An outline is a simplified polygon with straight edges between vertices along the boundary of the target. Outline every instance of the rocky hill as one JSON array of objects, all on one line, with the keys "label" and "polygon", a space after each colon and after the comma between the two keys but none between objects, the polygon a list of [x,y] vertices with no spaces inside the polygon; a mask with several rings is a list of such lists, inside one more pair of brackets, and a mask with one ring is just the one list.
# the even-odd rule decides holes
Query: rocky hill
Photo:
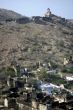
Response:
[{"label": "rocky hill", "polygon": [[[4,23],[1,23],[0,26],[0,67],[9,65],[12,63],[17,64],[17,63],[23,66],[36,66],[39,61],[42,63],[48,63],[49,61],[54,63],[54,64],[58,66],[62,66],[63,64],[63,60],[65,57],[68,58],[71,56],[73,56],[73,23],[68,20],[67,20],[64,18],[59,17],[52,14],[51,15],[50,17],[46,17],[34,16],[31,18],[26,17],[22,17],[21,15],[14,12],[1,9],[0,12],[0,21],[3,20],[5,21]],[[12,21],[6,21],[6,19],[10,18],[15,18],[15,21],[11,20]]]},{"label": "rocky hill", "polygon": [[23,16],[13,11],[4,9],[0,9],[0,21],[4,21],[8,19],[16,19],[21,17]]}]

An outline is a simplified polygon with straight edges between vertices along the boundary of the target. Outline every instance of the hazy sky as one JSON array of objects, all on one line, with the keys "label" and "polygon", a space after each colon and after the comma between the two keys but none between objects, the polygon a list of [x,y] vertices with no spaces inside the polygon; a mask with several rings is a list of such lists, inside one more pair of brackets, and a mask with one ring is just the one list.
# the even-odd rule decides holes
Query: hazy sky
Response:
[{"label": "hazy sky", "polygon": [[39,17],[39,15],[42,16],[45,12],[47,8],[50,8],[53,14],[55,14],[59,16],[71,19],[73,19],[73,0],[0,0],[0,8],[5,8],[6,9],[13,10],[23,15],[30,16],[38,15]]}]

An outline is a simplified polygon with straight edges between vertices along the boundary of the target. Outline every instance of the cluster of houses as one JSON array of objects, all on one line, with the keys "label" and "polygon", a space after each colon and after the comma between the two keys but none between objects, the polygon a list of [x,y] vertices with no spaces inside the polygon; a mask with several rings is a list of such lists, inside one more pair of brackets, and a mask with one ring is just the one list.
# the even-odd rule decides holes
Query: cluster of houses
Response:
[{"label": "cluster of houses", "polygon": [[[41,66],[39,61],[39,68],[35,71],[33,71],[29,72],[27,68],[20,68],[20,75],[16,76],[10,76],[4,77],[0,77],[0,110],[73,110],[73,91],[71,90],[66,89],[62,83],[59,87],[59,85],[57,85],[50,83],[39,80],[40,79],[35,76],[36,71],[39,71],[41,70]],[[56,69],[52,69],[51,65],[49,62],[48,67],[47,74],[56,74]],[[67,76],[66,75],[65,80],[69,82],[72,81],[73,81],[73,77],[71,76],[72,77],[68,76]],[[42,65],[45,69],[46,68],[46,64],[45,63]],[[68,65],[68,61],[67,63],[65,59],[64,62],[66,62]],[[31,73],[34,72],[34,75]]]},{"label": "cluster of houses", "polygon": [[8,76],[8,77],[1,80],[0,81],[0,110],[72,110],[73,108],[73,95],[72,91],[70,91],[66,90],[63,86],[58,86],[51,83],[46,83],[42,81],[41,81],[35,77],[30,74],[32,72],[28,72],[27,68],[23,69],[25,70],[21,69],[21,75],[19,76],[13,76],[15,77]]}]

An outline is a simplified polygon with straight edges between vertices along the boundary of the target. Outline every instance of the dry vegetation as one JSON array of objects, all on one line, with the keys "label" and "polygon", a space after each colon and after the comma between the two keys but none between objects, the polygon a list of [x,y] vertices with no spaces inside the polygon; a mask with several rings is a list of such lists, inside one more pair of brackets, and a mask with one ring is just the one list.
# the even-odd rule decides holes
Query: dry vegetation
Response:
[{"label": "dry vegetation", "polygon": [[48,22],[47,25],[41,24],[39,24],[32,22],[24,24],[20,24],[15,22],[9,22],[0,25],[0,65],[3,66],[10,65],[11,63],[11,61],[15,60],[21,65],[30,66],[37,65],[35,64],[39,61],[44,62],[54,61],[53,62],[60,66],[63,64],[63,59],[64,57],[68,57],[73,54],[73,47],[72,49],[73,43],[73,28],[69,28],[71,27],[65,25],[65,27],[63,24],[59,23]]}]

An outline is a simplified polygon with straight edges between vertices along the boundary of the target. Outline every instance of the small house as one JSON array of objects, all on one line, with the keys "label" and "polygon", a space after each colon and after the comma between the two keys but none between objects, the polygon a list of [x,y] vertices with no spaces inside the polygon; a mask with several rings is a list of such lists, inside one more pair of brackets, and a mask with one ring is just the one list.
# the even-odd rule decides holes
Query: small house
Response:
[{"label": "small house", "polygon": [[73,81],[73,76],[66,76],[66,81]]},{"label": "small house", "polygon": [[41,84],[40,88],[42,92],[48,94],[48,95],[52,95],[53,87],[49,84]]}]

